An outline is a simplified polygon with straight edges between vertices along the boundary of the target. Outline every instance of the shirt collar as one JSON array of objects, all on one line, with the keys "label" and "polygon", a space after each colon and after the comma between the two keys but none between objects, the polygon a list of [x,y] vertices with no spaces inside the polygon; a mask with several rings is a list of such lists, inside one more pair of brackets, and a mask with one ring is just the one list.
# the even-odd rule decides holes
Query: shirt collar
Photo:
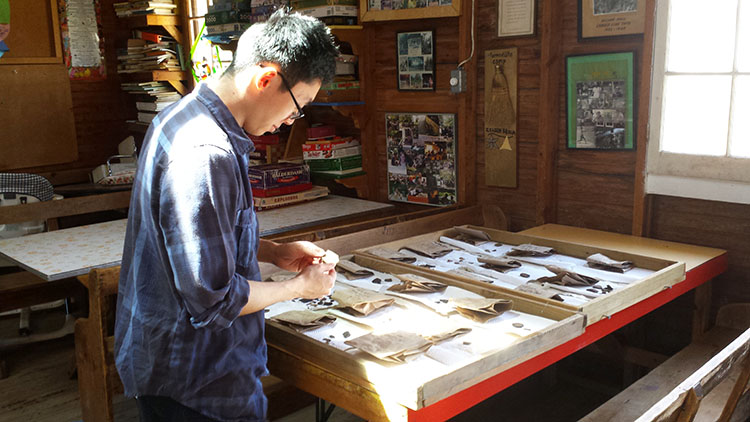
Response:
[{"label": "shirt collar", "polygon": [[227,134],[230,141],[235,149],[243,155],[255,150],[254,144],[244,131],[240,126],[223,101],[205,83],[200,83],[196,90],[196,96],[199,101],[207,107],[217,122]]}]

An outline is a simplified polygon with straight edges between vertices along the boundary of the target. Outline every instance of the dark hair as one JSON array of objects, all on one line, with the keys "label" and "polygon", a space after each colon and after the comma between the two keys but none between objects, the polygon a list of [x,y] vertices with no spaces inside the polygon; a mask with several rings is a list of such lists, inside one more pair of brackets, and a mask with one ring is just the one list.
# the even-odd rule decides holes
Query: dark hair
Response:
[{"label": "dark hair", "polygon": [[329,28],[318,19],[296,13],[291,13],[285,8],[281,8],[272,14],[266,22],[254,24],[244,32],[240,39],[232,62],[224,74],[234,75],[251,66],[263,63],[276,63],[292,87],[299,82],[310,83],[317,79],[324,83],[330,82],[335,74],[335,59],[339,54],[338,48],[335,44]]}]

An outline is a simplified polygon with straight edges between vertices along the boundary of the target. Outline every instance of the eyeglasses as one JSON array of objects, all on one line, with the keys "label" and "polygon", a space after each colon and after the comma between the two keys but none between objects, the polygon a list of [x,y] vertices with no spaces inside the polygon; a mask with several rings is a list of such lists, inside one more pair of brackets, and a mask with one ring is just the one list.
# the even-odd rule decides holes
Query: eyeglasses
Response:
[{"label": "eyeglasses", "polygon": [[288,117],[288,119],[297,120],[304,117],[305,115],[302,109],[299,105],[295,97],[292,92],[291,88],[289,84],[281,72],[277,72],[281,78],[283,83],[290,95],[297,109],[297,113],[294,114]]}]

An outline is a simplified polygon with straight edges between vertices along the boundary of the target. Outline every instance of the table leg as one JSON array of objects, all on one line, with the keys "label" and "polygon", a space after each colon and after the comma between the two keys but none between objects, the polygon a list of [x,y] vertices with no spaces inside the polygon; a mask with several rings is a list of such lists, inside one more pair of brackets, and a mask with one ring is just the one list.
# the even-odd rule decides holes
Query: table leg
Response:
[{"label": "table leg", "polygon": [[710,316],[712,292],[712,283],[709,279],[709,281],[697,287],[694,291],[694,307],[692,326],[692,341],[694,342],[703,336],[704,333],[709,329],[710,323]]}]

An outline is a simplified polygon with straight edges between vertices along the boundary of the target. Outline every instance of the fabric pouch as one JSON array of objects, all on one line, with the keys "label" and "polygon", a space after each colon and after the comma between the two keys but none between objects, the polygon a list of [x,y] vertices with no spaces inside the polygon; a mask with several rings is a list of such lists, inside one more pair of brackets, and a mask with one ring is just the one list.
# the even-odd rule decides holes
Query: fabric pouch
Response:
[{"label": "fabric pouch", "polygon": [[336,318],[332,316],[304,310],[295,310],[282,313],[271,318],[273,320],[281,324],[289,327],[298,332],[304,332],[325,326],[334,322]]},{"label": "fabric pouch", "polygon": [[416,258],[395,251],[391,251],[383,248],[375,248],[368,250],[368,253],[379,257],[397,261],[405,263],[412,263],[416,262]]},{"label": "fabric pouch", "polygon": [[560,295],[560,292],[550,288],[542,286],[537,283],[527,283],[517,287],[515,290],[522,292],[531,294],[545,298],[554,300],[559,301],[563,301],[563,299]]},{"label": "fabric pouch", "polygon": [[607,271],[623,273],[633,268],[633,262],[629,261],[619,261],[613,260],[602,254],[598,253],[588,257],[586,260],[589,267]]},{"label": "fabric pouch", "polygon": [[513,301],[505,299],[477,298],[454,298],[450,300],[458,313],[472,320],[483,323],[493,318],[501,315],[512,308]]},{"label": "fabric pouch", "polygon": [[351,261],[343,260],[338,262],[336,269],[342,274],[349,280],[355,280],[370,277],[374,275],[374,272],[363,267]]},{"label": "fabric pouch", "polygon": [[433,344],[433,343],[417,334],[400,331],[378,335],[370,333],[345,342],[347,344],[378,359],[388,362],[397,363],[405,363],[408,358],[427,351]]},{"label": "fabric pouch", "polygon": [[333,299],[338,302],[341,309],[355,315],[366,316],[378,309],[388,306],[394,303],[395,299],[374,291],[366,289],[354,287],[348,288],[337,288],[332,295]]},{"label": "fabric pouch", "polygon": [[443,256],[453,251],[453,248],[447,246],[438,242],[434,241],[428,241],[419,243],[408,245],[403,246],[403,248],[409,250],[426,257],[433,258],[438,258]]},{"label": "fabric pouch", "polygon": [[472,331],[471,328],[466,327],[462,327],[452,331],[441,333],[427,337],[427,340],[431,342],[433,345],[449,340],[458,336],[466,334]]},{"label": "fabric pouch", "polygon": [[457,240],[465,242],[474,245],[481,241],[484,242],[492,240],[488,234],[480,230],[461,226],[454,226],[453,229],[457,233],[451,237]]},{"label": "fabric pouch", "polygon": [[519,261],[511,259],[500,258],[485,256],[477,256],[477,261],[483,264],[486,264],[485,267],[493,269],[502,271],[506,271],[514,268],[518,268],[522,266],[522,263]]},{"label": "fabric pouch", "polygon": [[401,280],[401,284],[394,285],[388,288],[388,290],[400,293],[432,293],[445,291],[448,285],[411,274],[397,274],[396,276]]},{"label": "fabric pouch", "polygon": [[511,250],[505,254],[511,256],[535,256],[539,257],[550,256],[556,252],[553,248],[534,245],[532,244],[521,244],[523,245],[513,246]]},{"label": "fabric pouch", "polygon": [[548,265],[544,267],[555,274],[554,276],[544,277],[537,278],[535,281],[540,283],[545,282],[565,286],[590,286],[596,284],[599,280],[593,277],[587,276],[555,266]]}]

